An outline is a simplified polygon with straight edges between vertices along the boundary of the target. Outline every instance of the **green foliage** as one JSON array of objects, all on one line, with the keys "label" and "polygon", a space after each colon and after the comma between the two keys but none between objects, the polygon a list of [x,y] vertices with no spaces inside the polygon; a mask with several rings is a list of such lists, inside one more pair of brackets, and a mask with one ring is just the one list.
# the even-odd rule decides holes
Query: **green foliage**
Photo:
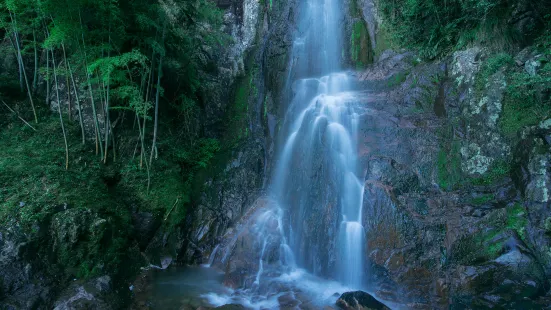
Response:
[{"label": "green foliage", "polygon": [[258,90],[255,83],[259,71],[257,65],[252,57],[249,57],[246,67],[246,73],[245,77],[241,78],[236,81],[236,87],[234,93],[233,105],[230,107],[231,111],[226,130],[229,134],[223,142],[223,147],[231,147],[240,143],[243,138],[247,137],[249,133],[248,116],[249,98],[258,96]]},{"label": "green foliage", "polygon": [[369,34],[366,23],[363,19],[360,8],[358,7],[357,0],[352,0],[350,3],[350,10],[351,16],[354,20],[352,26],[352,31],[350,39],[350,58],[357,70],[360,69],[373,62],[373,53]]},{"label": "green foliage", "polygon": [[476,205],[483,205],[492,202],[494,199],[494,195],[490,194],[486,194],[473,198],[470,202],[471,204]]},{"label": "green foliage", "polygon": [[551,88],[551,64],[544,61],[544,65],[536,75],[531,75],[524,71],[518,71],[508,74],[509,82],[503,106],[502,114],[499,120],[499,126],[502,132],[508,137],[514,139],[522,128],[536,125],[541,121],[551,116],[551,98],[546,94]]},{"label": "green foliage", "polygon": [[354,22],[350,42],[351,40],[351,45],[350,50],[351,58],[357,69],[365,68],[364,67],[373,61],[373,58],[371,50],[371,45],[369,35],[366,24],[363,20],[358,20]]},{"label": "green foliage", "polygon": [[519,203],[515,203],[514,205],[507,208],[507,228],[510,229],[515,230],[524,241],[526,238],[526,228],[528,221],[526,215],[526,211],[524,207]]},{"label": "green foliage", "polygon": [[[207,166],[219,148],[216,140],[204,137],[197,116],[205,106],[200,101],[205,90],[203,81],[217,51],[229,39],[221,31],[223,15],[211,0],[153,2],[142,0],[75,0],[69,5],[63,0],[45,0],[37,2],[33,0],[7,0],[0,2],[0,34],[13,38],[17,34],[29,63],[34,60],[32,49],[24,49],[32,43],[40,49],[51,49],[49,69],[44,62],[37,74],[53,83],[51,61],[52,54],[58,65],[58,81],[70,81],[69,61],[78,84],[86,84],[87,76],[91,77],[91,89],[98,110],[102,111],[109,97],[110,123],[118,125],[106,146],[123,156],[120,169],[133,184],[123,183],[133,190],[139,190],[140,197],[154,207],[165,207],[173,203],[175,195],[186,196],[183,181],[192,177],[196,169]],[[136,154],[148,156],[150,152],[152,110],[157,90],[160,94],[160,116],[158,148],[160,154],[153,169],[136,163]],[[75,172],[75,177],[94,181],[103,169],[96,159],[90,159],[93,145],[80,146],[70,143],[69,155],[71,162],[76,158],[89,158],[86,168]],[[64,156],[57,152],[49,152],[48,143],[54,139],[42,128],[38,134],[29,135],[28,141],[36,142],[36,152],[33,156],[43,158],[57,163]],[[172,180],[175,185],[160,191],[156,188],[156,184],[166,184],[165,180]],[[62,197],[57,198],[80,206],[80,197]],[[77,187],[72,190],[59,190],[63,195],[78,194],[81,189]],[[169,201],[158,202],[156,193],[165,195],[169,191],[175,192],[166,196]],[[42,121],[54,131],[58,130],[48,117]],[[89,98],[79,98],[85,109],[89,109]],[[3,89],[16,90],[17,85],[0,84]],[[36,178],[42,171],[28,171],[29,177]],[[16,71],[5,79],[10,81],[17,80]],[[136,118],[146,128],[139,132]],[[16,200],[22,195],[13,195],[14,188],[10,188],[12,199]],[[163,59],[163,67],[158,69],[161,55]],[[76,124],[65,119],[71,129]],[[136,139],[144,139],[144,149],[140,144]],[[39,203],[44,201],[39,197],[31,197]],[[73,131],[69,131],[69,140],[73,139]],[[147,199],[149,187],[153,197]],[[160,75],[160,87],[155,85]],[[58,180],[53,175],[46,179]],[[181,166],[194,168],[182,170]]]},{"label": "green foliage", "polygon": [[[29,224],[33,221],[40,219],[49,212],[51,207],[67,202],[74,206],[83,207],[90,205],[104,205],[109,203],[109,198],[106,194],[106,187],[101,178],[102,172],[101,165],[94,159],[93,150],[89,150],[81,146],[78,141],[72,140],[71,149],[72,157],[79,164],[71,165],[69,171],[64,171],[63,158],[63,145],[60,128],[55,117],[49,121],[36,125],[38,132],[34,132],[21,124],[16,122],[9,124],[0,133],[0,140],[3,146],[0,150],[0,200],[2,207],[0,211],[6,216],[0,216],[1,220],[8,220],[8,214],[14,211],[22,223]],[[20,201],[25,204],[25,208],[19,208]],[[82,192],[90,193],[84,198]]]},{"label": "green foliage", "polygon": [[410,72],[405,72],[401,71],[393,75],[386,81],[387,87],[392,88],[400,85],[404,82],[405,82]]},{"label": "green foliage", "polygon": [[486,173],[479,177],[471,179],[470,182],[475,185],[490,185],[494,184],[499,181],[508,176],[511,168],[509,162],[496,160],[491,165]]},{"label": "green foliage", "polygon": [[[62,271],[58,276],[61,281],[67,277],[86,278],[108,272],[116,276],[130,270],[132,258],[122,258],[131,254],[129,239],[131,232],[129,210],[119,196],[112,194],[108,180],[112,177],[111,169],[102,165],[92,149],[82,146],[78,137],[78,128],[73,123],[68,126],[71,157],[69,170],[65,170],[63,156],[64,150],[63,141],[57,118],[42,115],[43,121],[36,125],[37,133],[31,130],[18,121],[4,123],[0,136],[1,146],[0,153],[0,224],[15,220],[32,236],[39,234],[55,234],[59,239],[52,240],[47,236],[45,242],[55,243],[56,253],[46,253],[49,257],[52,268],[59,266]],[[43,246],[39,251],[45,251],[48,247]]]},{"label": "green foliage", "polygon": [[439,151],[437,159],[437,169],[438,183],[441,188],[445,190],[453,190],[459,185],[462,180],[461,162],[460,145],[460,141],[454,140]]},{"label": "green foliage", "polygon": [[[117,154],[103,163],[97,154],[90,136],[82,144],[78,120],[67,119],[66,106],[62,105],[63,120],[67,129],[69,168],[65,170],[63,138],[58,116],[53,117],[47,106],[38,105],[39,123],[34,125],[36,132],[26,126],[12,113],[5,113],[0,105],[0,224],[15,221],[33,237],[44,234],[48,246],[42,247],[47,259],[61,282],[69,278],[87,278],[102,274],[120,275],[128,279],[140,261],[132,224],[132,211],[147,211],[162,219],[168,230],[181,225],[189,211],[200,171],[210,167],[222,149],[222,143],[205,133],[202,122],[205,106],[206,79],[215,69],[219,49],[230,40],[222,31],[223,14],[212,0],[182,0],[154,2],[143,0],[75,0],[70,3],[64,0],[0,0],[0,34],[6,43],[0,47],[1,55],[15,54],[14,45],[8,43],[18,37],[29,79],[33,78],[35,47],[37,51],[36,74],[45,81],[53,83],[52,56],[57,67],[57,79],[63,86],[61,96],[65,95],[73,77],[84,95],[79,98],[84,110],[91,116],[90,92],[102,119],[109,98],[110,122],[113,128],[106,145],[110,154]],[[29,111],[21,99],[17,68],[9,72],[0,71],[0,96],[24,118],[29,119]],[[257,92],[253,82],[256,71],[251,71],[247,78],[247,88],[235,111],[230,111],[240,119],[235,125],[236,130],[244,130],[249,95]],[[159,90],[158,140],[152,166],[148,164],[152,134],[153,107]],[[36,94],[46,94],[45,85],[39,83]],[[71,98],[74,113],[76,107],[74,94]],[[87,119],[86,127],[94,125]]]},{"label": "green foliage", "polygon": [[476,78],[475,85],[476,90],[479,94],[485,89],[489,78],[500,70],[500,69],[505,68],[510,65],[515,64],[512,56],[506,53],[499,53],[487,59],[482,66],[482,67]]},{"label": "green foliage", "polygon": [[[386,27],[390,29],[392,40],[398,42],[400,46],[419,50],[421,56],[430,59],[440,57],[476,42],[481,42],[488,46],[494,47],[498,49],[505,49],[523,39],[507,21],[520,0],[486,0],[482,1],[474,0],[451,0],[443,2],[436,0],[380,0],[379,7],[386,22]],[[542,3],[537,5],[541,12],[549,12],[550,6]],[[534,34],[522,34],[526,37],[534,36],[543,29],[533,29]]]},{"label": "green foliage", "polygon": [[507,231],[515,231],[522,239],[526,239],[526,227],[528,223],[524,207],[519,203],[515,203],[514,205],[508,206],[504,212],[498,211],[491,215],[481,224],[480,228],[476,233],[467,235],[457,241],[452,250],[453,253],[451,262],[455,262],[465,265],[475,265],[493,260],[501,255],[507,238],[496,238],[502,233],[504,237]]},{"label": "green foliage", "polygon": [[[25,56],[33,57],[33,46],[54,50],[58,61],[65,54],[70,58],[74,69],[81,69],[74,74],[82,79],[86,70],[91,74],[94,89],[99,89],[105,85],[109,86],[115,95],[113,107],[134,109],[138,115],[148,113],[148,104],[156,90],[149,91],[152,85],[149,80],[150,73],[164,75],[166,71],[177,78],[164,81],[162,88],[164,97],[184,95],[196,101],[200,99],[201,85],[201,71],[209,67],[205,60],[211,59],[221,45],[228,41],[227,36],[221,32],[222,13],[211,0],[159,2],[153,3],[143,0],[101,0],[97,1],[85,0],[74,0],[69,6],[65,0],[45,0],[37,2],[32,0],[4,0],[0,5],[0,33],[12,39],[16,33]],[[160,54],[165,57],[163,72],[155,72],[156,68],[151,68],[158,60]],[[68,75],[67,63],[61,62],[59,72],[63,77]],[[104,95],[99,91],[95,91],[95,95],[99,97]],[[44,68],[40,72],[46,80]],[[139,99],[138,93],[144,99]],[[87,62],[88,67],[83,66]]]},{"label": "green foliage", "polygon": [[[64,145],[57,117],[41,114],[42,121],[36,125],[37,132],[32,131],[16,118],[4,117],[0,109],[0,124],[4,128],[0,133],[0,207],[0,224],[14,220],[31,233],[38,233],[45,229],[56,233],[59,239],[50,259],[53,266],[59,266],[62,271],[60,278],[69,277],[86,278],[108,273],[121,276],[141,263],[132,240],[131,206],[136,206],[141,210],[165,216],[174,207],[167,221],[171,225],[179,225],[188,212],[191,193],[191,184],[197,171],[208,165],[221,147],[216,139],[198,139],[193,149],[175,139],[160,144],[159,148],[165,154],[157,160],[155,170],[151,171],[151,187],[147,190],[147,170],[139,168],[139,158],[132,158],[131,153],[136,141],[131,136],[121,137],[119,152],[124,155],[122,161],[105,166],[95,154],[94,149],[80,143],[78,125],[64,120],[68,123],[70,161],[68,172],[64,166]],[[79,239],[69,241],[73,230]],[[177,156],[186,153],[184,160]]]},{"label": "green foliage", "polygon": [[[551,53],[551,43],[549,43],[549,30],[536,39],[536,51],[541,57],[530,59],[531,63],[521,67],[516,66],[512,56],[507,53],[498,53],[488,58],[483,64],[475,80],[475,90],[478,95],[483,94],[490,77],[500,70],[504,70],[507,80],[507,87],[504,95],[503,106],[498,125],[502,133],[510,140],[516,140],[520,131],[526,127],[536,125],[543,120],[551,116],[551,99],[549,95],[551,88],[551,64],[549,60]],[[532,66],[533,70],[529,73],[528,66]],[[550,22],[545,29],[551,29]]]}]

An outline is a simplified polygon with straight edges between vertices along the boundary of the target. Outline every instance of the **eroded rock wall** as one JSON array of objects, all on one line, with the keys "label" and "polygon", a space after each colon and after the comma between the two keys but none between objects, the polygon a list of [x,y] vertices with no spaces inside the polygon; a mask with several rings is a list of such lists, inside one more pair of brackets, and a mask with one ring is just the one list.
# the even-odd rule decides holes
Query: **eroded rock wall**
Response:
[{"label": "eroded rock wall", "polygon": [[364,139],[360,151],[365,168],[364,222],[367,238],[366,262],[371,266],[369,273],[380,297],[405,303],[408,307],[420,309],[518,307],[539,308],[547,304],[546,294],[549,288],[549,235],[545,227],[549,212],[548,205],[549,145],[544,138],[549,135],[545,122],[524,130],[518,140],[506,138],[498,125],[502,116],[508,70],[524,70],[502,66],[490,74],[483,75],[480,68],[489,55],[484,48],[477,47],[458,52],[441,62],[421,63],[414,54],[385,52],[378,62],[359,75],[368,91],[365,104],[372,110],[363,116],[361,135]]},{"label": "eroded rock wall", "polygon": [[277,129],[279,110],[277,104],[285,94],[283,90],[289,59],[289,50],[292,44],[295,2],[245,0],[220,2],[221,7],[226,8],[225,21],[225,30],[233,39],[233,43],[219,55],[218,73],[207,80],[209,84],[205,93],[208,108],[205,112],[206,128],[224,144],[223,150],[215,160],[213,165],[200,172],[195,189],[198,194],[192,198],[192,209],[180,227],[172,231],[161,229],[148,247],[152,261],[157,264],[169,257],[180,263],[206,263],[211,252],[229,228],[236,224],[261,194],[267,182]]}]

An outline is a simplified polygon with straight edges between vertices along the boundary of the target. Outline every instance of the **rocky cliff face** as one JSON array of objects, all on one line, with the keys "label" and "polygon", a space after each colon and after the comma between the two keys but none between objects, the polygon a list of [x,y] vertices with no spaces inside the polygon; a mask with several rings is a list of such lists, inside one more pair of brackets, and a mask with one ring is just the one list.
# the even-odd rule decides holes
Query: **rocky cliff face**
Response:
[{"label": "rocky cliff face", "polygon": [[[126,230],[123,235],[137,237],[138,247],[113,250],[122,252],[127,251],[133,258],[126,263],[127,267],[151,264],[164,268],[172,264],[203,263],[222,235],[244,215],[259,195],[266,181],[276,129],[277,107],[273,104],[283,94],[281,90],[289,58],[288,54],[294,2],[245,0],[218,1],[219,6],[225,10],[224,29],[230,38],[227,45],[205,56],[204,62],[216,61],[217,69],[203,74],[205,82],[201,99],[205,104],[197,118],[204,126],[205,136],[216,138],[224,144],[223,150],[212,166],[199,172],[188,214],[184,222],[173,225],[158,215],[148,211],[140,211],[138,206],[132,203],[129,221],[131,227],[115,223],[109,215],[65,205],[56,209],[53,216],[37,221],[32,234],[15,222],[0,226],[0,308],[15,309],[45,308],[52,306],[58,309],[72,309],[86,307],[103,309],[118,308],[122,298],[130,294],[129,283],[112,283],[111,278],[105,276],[84,281],[79,279],[67,287],[74,279],[56,278],[56,266],[47,265],[51,261],[73,262],[71,255],[83,259],[87,257],[86,250],[94,251],[109,243],[116,243],[121,240],[107,241],[113,227]],[[68,92],[74,100],[75,93],[60,83],[61,104],[68,107]],[[93,136],[92,112],[85,110],[83,114],[86,129],[90,129],[89,137]],[[81,101],[87,100],[85,86],[78,90]],[[51,108],[57,110],[57,100],[50,98]],[[72,101],[74,119],[78,113]],[[127,276],[137,272],[133,270]]]},{"label": "rocky cliff face", "polygon": [[[499,125],[503,117],[508,76],[514,70],[537,76],[542,60],[529,49],[518,52],[514,69],[501,65],[489,72],[484,66],[490,54],[483,46],[457,52],[447,59],[425,63],[409,52],[380,51],[382,44],[375,0],[347,0],[346,6],[349,13],[344,21],[347,34],[342,60],[356,70],[355,76],[364,92],[357,100],[364,108],[360,129],[360,157],[365,178],[363,223],[367,237],[365,263],[372,287],[380,298],[422,309],[445,308],[542,308],[549,304],[549,279],[551,275],[551,215],[549,191],[551,187],[551,119],[525,128],[515,138],[505,135]],[[203,97],[207,107],[201,117],[209,136],[220,138],[227,146],[212,166],[201,173],[186,221],[175,227],[166,227],[151,213],[134,212],[132,221],[140,240],[140,249],[132,249],[132,253],[143,251],[147,262],[165,268],[172,263],[189,264],[204,263],[219,243],[233,251],[231,263],[224,261],[222,267],[229,271],[226,284],[237,287],[253,280],[242,276],[258,269],[259,251],[252,243],[234,241],[254,239],[254,230],[239,230],[240,236],[231,235],[238,223],[246,223],[249,215],[270,202],[260,199],[270,174],[278,127],[288,95],[286,85],[298,1],[218,0],[219,6],[225,9],[225,30],[234,39],[228,48],[213,53],[219,68],[208,77]],[[0,230],[0,298],[8,308],[39,308],[47,304],[62,309],[81,307],[110,308],[104,301],[112,297],[113,289],[109,278],[101,277],[62,288],[44,270],[43,261],[34,256],[39,246],[47,244],[52,253],[70,253],[79,239],[105,234],[107,217],[93,213],[82,213],[61,206],[64,216],[48,219],[44,227],[36,227],[37,235],[29,236],[15,222]],[[310,236],[322,238],[326,228],[338,218],[338,209],[319,205],[320,210],[305,223]],[[527,7],[520,7],[513,21],[522,30],[535,21]],[[335,263],[335,255],[329,247],[322,261]],[[274,240],[280,238],[279,231],[273,230]]]},{"label": "rocky cliff face", "polygon": [[[215,161],[214,166],[202,171],[197,186],[199,195],[193,198],[193,210],[181,228],[172,232],[160,231],[148,248],[154,263],[169,256],[182,263],[197,263],[206,262],[211,252],[228,229],[237,223],[260,195],[269,175],[270,160],[273,155],[278,109],[275,103],[284,95],[283,86],[289,61],[288,51],[291,45],[294,2],[261,2],[252,0],[219,2],[226,9],[225,28],[233,39],[232,45],[219,56],[219,69],[217,74],[209,78],[209,84],[205,97],[209,104],[204,116],[213,135],[217,136],[229,146]],[[225,131],[216,131],[223,126]],[[165,242],[171,238],[176,241]]]},{"label": "rocky cliff face", "polygon": [[[526,194],[537,192],[540,202],[545,188],[545,167],[526,169],[515,165],[502,168],[495,162],[522,163],[530,167],[534,164],[533,159],[521,159],[510,151],[516,147],[505,139],[497,127],[502,107],[505,82],[503,67],[488,77],[484,88],[479,92],[475,91],[475,83],[485,56],[483,50],[475,48],[455,53],[451,59],[436,63],[417,64],[414,55],[389,53],[362,75],[368,89],[384,89],[366,97],[371,113],[366,114],[362,133],[364,141],[361,151],[367,173],[364,205],[368,244],[367,258],[372,267],[371,274],[381,297],[411,302],[408,306],[419,308],[506,307],[541,307],[536,300],[548,290],[547,274],[548,254],[542,253],[542,240],[549,240],[541,229],[536,233],[530,226],[543,227],[543,222],[533,222],[533,214],[545,218],[549,214],[540,207],[534,207],[534,197]],[[539,181],[519,183],[516,179],[515,169],[520,169],[524,179],[543,178]],[[519,145],[537,143],[538,137],[527,134]],[[524,156],[535,151],[522,147]],[[546,160],[538,156],[540,164],[545,165]]]},{"label": "rocky cliff face", "polygon": [[[418,309],[511,308],[542,308],[549,304],[549,287],[550,249],[548,192],[549,188],[549,120],[523,129],[517,137],[506,134],[503,127],[507,102],[508,76],[516,71],[532,73],[540,60],[529,49],[518,52],[514,67],[502,63],[488,68],[493,55],[482,46],[459,51],[442,61],[422,62],[414,53],[385,51],[378,55],[375,63],[355,73],[364,95],[356,99],[365,108],[360,124],[360,155],[365,178],[363,222],[367,239],[365,262],[372,287],[380,298]],[[226,284],[235,287],[250,286],[259,267],[260,244],[256,240],[254,228],[247,228],[249,220],[247,216],[237,228],[228,232],[221,245],[224,252],[231,256],[217,255],[218,264],[227,271]],[[322,238],[338,218],[338,210],[329,206],[319,206],[303,224],[308,236]],[[372,48],[378,44],[376,3],[359,1],[362,15],[350,15],[346,22],[350,26],[356,21],[366,23]],[[267,253],[263,268],[272,268],[268,264],[277,264],[278,232],[274,228],[272,243],[265,249]],[[329,246],[320,259],[320,274],[326,274],[336,255]],[[261,209],[271,202],[259,199],[254,205]]]},{"label": "rocky cliff face", "polygon": [[[536,126],[524,128],[517,138],[505,135],[503,127],[508,74],[524,71],[530,73],[534,59],[530,46],[517,54],[515,69],[501,64],[488,73],[489,52],[480,46],[454,53],[449,59],[431,63],[420,63],[413,54],[383,53],[378,62],[359,76],[365,82],[365,88],[375,92],[366,97],[366,103],[373,111],[364,115],[362,134],[365,140],[361,149],[366,171],[364,205],[368,243],[366,257],[374,283],[382,298],[398,300],[413,308],[535,308],[541,308],[548,304],[547,294],[549,287],[549,234],[546,230],[549,214],[547,193],[549,186],[549,145],[545,139],[549,134],[545,120]],[[367,17],[376,15],[376,11],[370,11],[371,3],[364,1]]]}]

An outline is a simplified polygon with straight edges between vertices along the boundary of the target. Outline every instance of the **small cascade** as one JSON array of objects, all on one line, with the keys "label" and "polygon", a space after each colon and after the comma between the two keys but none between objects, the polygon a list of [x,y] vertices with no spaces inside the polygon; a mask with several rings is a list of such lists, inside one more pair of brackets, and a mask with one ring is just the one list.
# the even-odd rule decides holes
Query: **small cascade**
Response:
[{"label": "small cascade", "polygon": [[213,250],[210,256],[209,257],[208,263],[203,265],[205,267],[211,267],[214,262],[215,259],[217,254],[220,247],[220,244],[218,244]]},{"label": "small cascade", "polygon": [[285,271],[294,270],[296,266],[294,254],[288,244],[283,227],[283,211],[277,203],[272,201],[266,208],[265,210],[259,210],[260,214],[256,217],[253,232],[257,237],[256,245],[261,245],[258,263],[258,268],[253,285],[259,286],[264,269],[264,262],[266,258],[266,254],[267,250],[277,249],[279,253],[276,265],[280,270]]},{"label": "small cascade", "polygon": [[[362,223],[362,212],[364,187],[362,169],[358,163],[358,128],[362,111],[355,92],[355,78],[341,69],[342,53],[342,25],[343,9],[341,0],[306,0],[299,3],[300,20],[290,59],[290,69],[287,82],[292,99],[288,104],[286,113],[280,124],[278,150],[270,182],[267,202],[255,205],[252,214],[226,239],[219,258],[214,261],[230,272],[229,281],[234,285],[238,282],[238,289],[227,295],[210,294],[206,296],[213,305],[236,302],[256,309],[277,308],[278,299],[284,295],[293,299],[295,290],[312,295],[312,303],[320,302],[320,307],[330,299],[334,303],[339,292],[365,287],[364,255],[365,249],[365,233]],[[275,301],[275,306],[266,306]]]},{"label": "small cascade", "polygon": [[264,240],[261,253],[260,255],[258,273],[257,271],[256,279],[254,283],[255,285],[259,285],[260,283],[260,278],[264,269],[263,268],[263,260],[267,243],[267,240]]},{"label": "small cascade", "polygon": [[[312,257],[322,257],[334,245],[340,264],[329,274],[320,274],[326,276],[334,276],[344,284],[356,287],[362,287],[363,269],[364,230],[361,223],[363,196],[363,185],[358,177],[357,150],[357,135],[359,115],[354,106],[354,94],[351,90],[353,86],[347,73],[335,73],[316,79],[310,78],[297,81],[294,86],[296,96],[290,106],[287,121],[288,127],[287,138],[277,165],[273,181],[272,195],[289,215],[289,236],[294,254],[303,253],[299,259],[301,266],[315,273],[317,267],[308,260]],[[339,205],[338,232],[336,240],[331,240],[326,227],[316,227],[313,233],[322,234],[326,238],[317,238],[304,230],[304,224],[322,224],[313,222],[316,212],[325,212],[323,206]],[[325,179],[313,182],[321,173]],[[314,191],[322,195],[311,196]]]}]

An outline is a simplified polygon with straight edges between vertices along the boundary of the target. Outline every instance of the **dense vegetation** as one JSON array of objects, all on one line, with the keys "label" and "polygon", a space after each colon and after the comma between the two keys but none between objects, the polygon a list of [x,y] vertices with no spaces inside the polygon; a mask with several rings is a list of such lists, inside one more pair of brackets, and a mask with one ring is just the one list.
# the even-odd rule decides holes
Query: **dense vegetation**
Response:
[{"label": "dense vegetation", "polygon": [[[197,120],[200,106],[202,77],[212,64],[211,54],[225,39],[220,31],[221,13],[209,0],[177,1],[152,3],[148,1],[37,1],[33,0],[21,1],[8,0],[0,4],[0,32],[3,36],[2,52],[15,55],[11,69],[18,72],[4,71],[1,76],[0,90],[4,101],[12,102],[3,104],[3,112],[31,130],[39,131],[38,135],[45,130],[41,125],[52,121],[45,108],[54,107],[60,111],[58,123],[66,153],[64,165],[67,170],[72,168],[70,163],[76,155],[69,152],[76,142],[68,130],[73,124],[78,124],[81,143],[88,149],[89,141],[93,141],[97,160],[107,164],[115,162],[131,162],[140,170],[147,171],[150,179],[157,159],[163,157],[187,168],[204,165],[218,148],[216,140],[203,138]],[[93,120],[87,124],[83,114],[91,108]],[[161,128],[171,129],[171,125],[177,129],[160,134]],[[146,179],[149,190],[152,181]],[[93,125],[92,130],[87,130],[87,125]],[[131,155],[123,154],[132,149]],[[29,121],[24,123],[17,119]]]},{"label": "dense vegetation", "polygon": [[[118,229],[91,227],[82,228],[89,237],[68,249],[58,248],[52,263],[62,266],[68,277],[86,277],[106,272],[120,271],[120,256],[136,246],[131,235],[131,213],[135,207],[153,213],[168,226],[180,224],[189,205],[195,174],[208,163],[221,148],[216,136],[206,136],[201,123],[204,109],[205,77],[214,71],[217,50],[230,40],[221,32],[222,12],[209,0],[181,0],[153,2],[142,0],[1,0],[0,5],[0,49],[4,58],[0,68],[0,201],[0,224],[14,222],[32,233],[38,233],[37,225],[46,220],[52,221],[51,228],[89,224],[78,220],[82,214],[94,214]],[[60,218],[59,211],[67,208],[74,210]]]},{"label": "dense vegetation", "polygon": [[551,12],[551,4],[547,1],[525,0],[469,0],[465,1],[455,0],[440,1],[436,0],[380,0],[379,5],[385,20],[386,27],[390,28],[393,38],[400,46],[417,49],[423,57],[432,58],[443,56],[451,52],[468,46],[474,43],[478,43],[500,50],[514,48],[519,42],[526,43],[532,42],[536,37],[545,32],[545,27],[534,27],[522,33],[514,27],[511,18],[515,10],[522,11],[522,6],[526,6],[538,15],[534,17],[541,25],[548,19]]},{"label": "dense vegetation", "polygon": [[[465,1],[455,0],[440,1],[430,0],[379,0],[378,5],[383,18],[383,24],[379,32],[386,36],[387,41],[379,44],[407,48],[415,51],[424,59],[443,59],[452,56],[454,52],[477,46],[484,49],[480,59],[480,70],[477,74],[475,84],[475,100],[484,100],[490,82],[496,74],[504,73],[506,85],[498,126],[501,134],[514,149],[522,130],[530,126],[535,126],[551,116],[551,2],[530,0],[469,0]],[[450,134],[442,136],[443,146],[438,158],[439,182],[442,188],[449,189],[457,188],[464,183],[483,185],[490,185],[508,175],[512,168],[507,160],[496,160],[487,173],[476,179],[468,180],[460,173],[461,159],[459,154],[460,148]],[[525,65],[526,58],[515,59],[523,49],[524,55],[532,55]]]}]

